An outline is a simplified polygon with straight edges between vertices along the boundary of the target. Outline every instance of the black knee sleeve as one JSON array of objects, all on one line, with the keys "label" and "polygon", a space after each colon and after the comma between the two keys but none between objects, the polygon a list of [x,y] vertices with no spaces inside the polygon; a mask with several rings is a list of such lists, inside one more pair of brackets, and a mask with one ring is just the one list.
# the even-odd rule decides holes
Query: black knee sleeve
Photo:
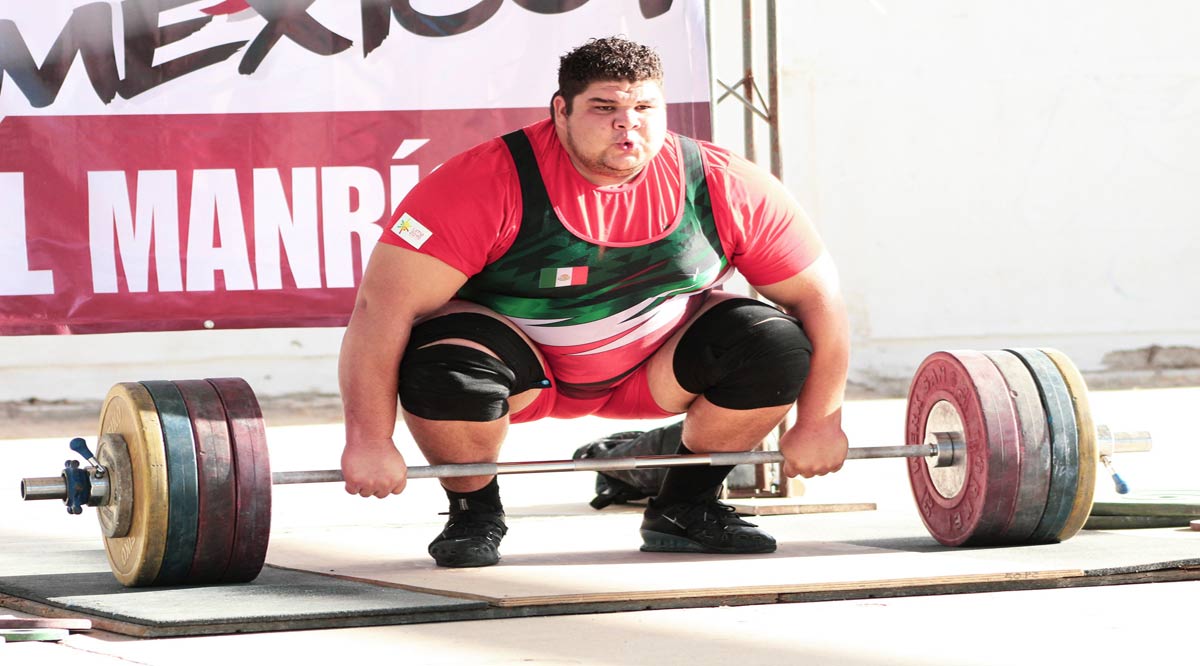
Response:
[{"label": "black knee sleeve", "polygon": [[[550,386],[535,355],[522,338],[504,324],[491,317],[474,313],[455,313],[423,322],[414,328],[400,366],[399,398],[405,410],[419,417],[432,420],[493,421],[509,413],[508,397],[532,388],[544,388]],[[466,339],[487,345],[499,358],[474,348],[453,344],[430,344],[450,338]]]},{"label": "black knee sleeve", "polygon": [[763,302],[746,298],[736,298],[721,302],[702,314],[681,337],[673,358],[674,375],[682,387],[692,393],[702,394],[715,405],[731,409],[745,410],[784,405],[796,401],[808,373],[813,346],[796,319]]}]

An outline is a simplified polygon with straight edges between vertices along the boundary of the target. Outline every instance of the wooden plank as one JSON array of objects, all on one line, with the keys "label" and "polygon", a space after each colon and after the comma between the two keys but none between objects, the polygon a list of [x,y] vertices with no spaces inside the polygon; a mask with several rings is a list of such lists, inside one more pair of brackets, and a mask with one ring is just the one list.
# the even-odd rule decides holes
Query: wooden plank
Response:
[{"label": "wooden plank", "polygon": [[824,513],[868,511],[875,511],[878,506],[874,503],[861,502],[857,503],[816,503],[799,501],[791,496],[782,498],[767,498],[727,500],[726,503],[734,507],[742,515],[764,516],[771,515],[794,515]]},{"label": "wooden plank", "polygon": [[[273,565],[315,571],[411,590],[485,601],[501,608],[680,598],[849,591],[948,583],[987,583],[1082,575],[1079,568],[1048,561],[1041,569],[1006,557],[1002,550],[984,553],[942,548],[926,536],[916,540],[922,550],[882,548],[848,541],[815,541],[815,535],[828,535],[828,522],[842,516],[851,524],[859,517],[843,514],[768,517],[761,522],[781,540],[778,552],[769,555],[735,556],[639,552],[638,515],[618,514],[510,521],[510,531],[501,550],[503,558],[498,566],[466,570],[448,570],[435,567],[423,549],[432,526],[407,526],[391,529],[364,527],[340,527],[334,539],[328,530],[310,533],[296,529],[274,535],[267,561]],[[869,525],[854,534],[893,536]],[[916,523],[908,533],[922,528]]]}]

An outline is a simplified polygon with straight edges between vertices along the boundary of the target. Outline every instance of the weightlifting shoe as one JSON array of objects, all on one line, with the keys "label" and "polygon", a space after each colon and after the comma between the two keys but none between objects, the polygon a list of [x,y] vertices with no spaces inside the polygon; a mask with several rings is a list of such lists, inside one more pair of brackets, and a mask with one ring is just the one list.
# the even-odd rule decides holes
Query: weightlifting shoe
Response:
[{"label": "weightlifting shoe", "polygon": [[498,547],[507,530],[503,511],[486,504],[465,499],[452,502],[448,520],[442,532],[429,544],[428,551],[438,566],[459,568],[488,566],[496,564],[500,558]]},{"label": "weightlifting shoe", "polygon": [[737,515],[735,508],[719,501],[714,494],[684,501],[675,501],[665,504],[656,499],[650,501],[641,526],[643,542],[641,550],[648,552],[687,552],[737,554],[768,553],[776,551],[776,542],[774,538]]}]

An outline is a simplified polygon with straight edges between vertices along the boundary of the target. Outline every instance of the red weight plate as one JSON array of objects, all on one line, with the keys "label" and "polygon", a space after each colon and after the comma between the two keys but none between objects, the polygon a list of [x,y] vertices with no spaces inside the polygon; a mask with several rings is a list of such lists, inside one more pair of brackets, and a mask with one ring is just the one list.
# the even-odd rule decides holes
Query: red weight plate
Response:
[{"label": "red weight plate", "polygon": [[929,431],[940,431],[953,421],[965,446],[959,461],[952,468],[935,468],[924,458],[908,458],[910,482],[921,517],[932,536],[945,546],[995,544],[1010,522],[1016,508],[1020,477],[1020,449],[1017,416],[1002,375],[982,353],[971,351],[933,353],[923,361],[910,385],[906,423],[906,442],[911,445],[923,444]]},{"label": "red weight plate", "polygon": [[207,379],[219,394],[226,413],[234,459],[237,496],[237,513],[234,541],[229,565],[221,579],[222,582],[248,582],[257,577],[264,563],[269,540],[272,484],[264,425],[261,410],[252,390],[244,380],[237,378]]},{"label": "red weight plate", "polygon": [[1046,412],[1042,405],[1040,392],[1029,370],[1018,357],[1008,351],[995,351],[984,353],[999,369],[1009,388],[1020,426],[1021,453],[1020,457],[1021,477],[1016,510],[1011,523],[1002,537],[1005,544],[1027,543],[1042,517],[1046,506],[1050,486],[1051,464],[1051,447]]},{"label": "red weight plate", "polygon": [[190,583],[209,583],[219,581],[228,567],[234,542],[237,508],[233,454],[227,417],[219,395],[212,385],[202,380],[186,380],[173,382],[182,395],[190,417],[196,442],[196,456],[199,475],[199,507],[197,541],[188,579]]}]

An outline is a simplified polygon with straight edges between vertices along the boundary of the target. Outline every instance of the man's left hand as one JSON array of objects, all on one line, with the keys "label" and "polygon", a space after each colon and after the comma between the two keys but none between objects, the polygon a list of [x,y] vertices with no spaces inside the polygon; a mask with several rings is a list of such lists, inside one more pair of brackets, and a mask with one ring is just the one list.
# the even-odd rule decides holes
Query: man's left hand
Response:
[{"label": "man's left hand", "polygon": [[848,454],[848,438],[839,424],[835,423],[819,426],[798,423],[783,434],[779,443],[780,452],[784,455],[783,474],[788,477],[801,476],[807,478],[823,475],[840,470]]}]

